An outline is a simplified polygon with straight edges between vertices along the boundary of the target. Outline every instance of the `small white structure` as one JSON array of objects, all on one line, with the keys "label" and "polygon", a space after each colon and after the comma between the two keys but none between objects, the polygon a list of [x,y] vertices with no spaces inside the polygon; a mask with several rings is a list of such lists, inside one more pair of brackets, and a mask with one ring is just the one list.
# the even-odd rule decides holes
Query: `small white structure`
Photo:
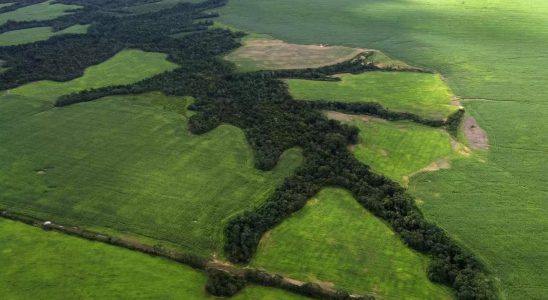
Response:
[{"label": "small white structure", "polygon": [[50,221],[46,221],[42,224],[45,226],[48,226],[52,224],[52,222]]}]

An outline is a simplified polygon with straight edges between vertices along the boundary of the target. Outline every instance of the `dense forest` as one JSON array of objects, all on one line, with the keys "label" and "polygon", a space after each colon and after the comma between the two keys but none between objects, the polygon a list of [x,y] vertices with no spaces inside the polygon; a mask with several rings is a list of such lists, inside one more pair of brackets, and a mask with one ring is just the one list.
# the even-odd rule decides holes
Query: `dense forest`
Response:
[{"label": "dense forest", "polygon": [[[278,188],[262,206],[239,215],[228,222],[225,229],[225,254],[234,263],[248,263],[252,257],[263,234],[303,207],[308,200],[326,186],[337,186],[350,190],[361,205],[388,223],[410,247],[431,256],[432,260],[428,272],[430,279],[453,288],[459,299],[491,299],[495,297],[492,285],[481,263],[447,236],[444,231],[424,218],[412,199],[401,186],[385,177],[371,171],[369,167],[356,160],[347,147],[357,142],[357,129],[326,118],[320,110],[329,109],[374,115],[389,119],[407,119],[433,126],[447,126],[454,134],[463,111],[446,120],[425,120],[411,114],[391,112],[375,104],[341,104],[333,99],[312,103],[292,99],[285,84],[280,78],[292,77],[329,80],[329,75],[342,72],[379,72],[374,66],[359,64],[354,60],[328,67],[306,70],[290,70],[237,74],[232,65],[218,58],[222,54],[239,47],[242,34],[220,29],[208,29],[215,14],[208,11],[224,4],[225,0],[208,0],[201,3],[185,3],[161,11],[136,15],[124,13],[121,9],[126,2],[134,4],[152,2],[145,0],[111,1],[103,0],[61,0],[57,2],[85,6],[73,14],[49,21],[9,22],[0,27],[0,31],[40,26],[51,26],[59,30],[75,24],[90,23],[89,33],[58,36],[45,41],[10,47],[0,47],[0,57],[9,69],[0,75],[0,90],[13,88],[28,82],[45,79],[63,81],[81,76],[85,68],[104,61],[122,49],[131,48],[167,53],[169,60],[180,65],[177,69],[128,86],[117,86],[83,92],[58,99],[56,106],[64,106],[80,102],[94,100],[107,95],[126,94],[157,90],[173,95],[193,96],[197,101],[190,107],[197,113],[190,118],[189,127],[194,134],[201,134],[213,129],[222,123],[228,123],[241,128],[254,152],[256,167],[262,170],[270,170],[276,165],[281,154],[291,147],[302,147],[305,158],[304,164]],[[208,284],[208,290],[220,294],[237,289],[242,283],[235,279],[226,287],[221,279],[227,274],[215,273]],[[187,34],[177,38],[171,36],[182,31]]]}]

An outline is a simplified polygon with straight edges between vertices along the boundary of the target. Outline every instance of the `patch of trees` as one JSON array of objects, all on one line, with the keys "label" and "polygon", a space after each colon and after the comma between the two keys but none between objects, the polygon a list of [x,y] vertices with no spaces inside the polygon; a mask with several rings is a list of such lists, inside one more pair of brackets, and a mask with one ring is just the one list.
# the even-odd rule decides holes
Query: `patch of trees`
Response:
[{"label": "patch of trees", "polygon": [[[422,119],[414,114],[391,112],[376,104],[353,104],[327,101],[307,102],[293,100],[284,82],[278,79],[290,77],[327,79],[335,73],[374,71],[376,67],[359,58],[331,66],[314,69],[273,71],[237,74],[231,64],[222,61],[216,57],[237,47],[240,34],[218,29],[195,31],[177,40],[169,36],[179,30],[196,30],[195,20],[203,18],[205,10],[225,4],[223,0],[211,0],[195,4],[181,4],[167,10],[137,15],[112,15],[88,5],[82,12],[95,17],[88,34],[53,38],[47,41],[20,46],[0,48],[0,59],[6,60],[10,69],[0,76],[0,89],[10,88],[30,81],[42,79],[68,80],[81,75],[85,67],[101,62],[123,48],[132,48],[167,53],[169,60],[180,65],[176,70],[164,73],[131,85],[117,86],[87,91],[60,98],[55,105],[62,106],[97,99],[104,96],[136,93],[158,90],[170,95],[192,96],[197,100],[190,108],[197,112],[189,119],[189,129],[196,134],[207,132],[222,123],[228,123],[241,128],[254,152],[256,168],[269,171],[276,165],[282,152],[293,147],[302,147],[305,158],[303,165],[280,185],[263,205],[235,217],[228,222],[224,231],[226,256],[235,263],[247,263],[251,259],[263,234],[303,207],[307,201],[326,186],[337,186],[350,190],[361,205],[386,222],[410,247],[432,257],[433,261],[429,268],[429,278],[452,287],[460,299],[491,299],[495,297],[484,267],[470,254],[449,238],[443,230],[425,220],[411,197],[396,183],[381,175],[375,173],[354,158],[346,146],[357,142],[357,129],[326,118],[319,110],[328,109],[371,114],[392,120],[407,119],[433,126],[455,126],[458,116],[451,117],[448,121]],[[236,291],[239,284],[218,274],[211,277],[211,289],[220,294]],[[310,284],[302,287],[307,295],[317,296],[317,287]],[[71,0],[62,0],[63,3],[77,3]],[[96,4],[104,0],[89,1]]]},{"label": "patch of trees", "polygon": [[[138,15],[129,15],[115,16],[93,5],[102,1],[93,1],[82,3],[70,0],[64,0],[63,3],[84,5],[86,7],[74,14],[49,21],[31,22],[9,22],[3,26],[1,30],[9,30],[39,26],[51,26],[56,25],[56,29],[62,29],[85,20],[91,23],[87,34],[59,36],[43,41],[22,45],[7,47],[0,47],[0,59],[4,61],[8,70],[0,75],[0,90],[12,88],[33,81],[45,79],[63,81],[73,79],[82,75],[85,68],[104,61],[122,49],[131,48],[167,53],[170,60],[179,64],[189,63],[195,66],[198,61],[210,59],[219,54],[233,49],[240,44],[233,38],[237,36],[226,30],[206,30],[211,21],[196,21],[209,14],[203,11],[223,5],[224,0],[211,0],[200,3],[182,3],[169,9]],[[176,39],[169,36],[174,33],[201,31],[196,34],[190,34],[181,39]]]},{"label": "patch of trees", "polygon": [[234,295],[244,288],[246,283],[245,279],[243,277],[235,275],[223,270],[215,269],[210,269],[207,271],[208,275],[208,279],[206,285],[206,290],[211,294],[218,297],[230,297]]},{"label": "patch of trees", "polygon": [[341,290],[332,290],[323,288],[313,283],[307,283],[301,284],[290,282],[283,277],[277,274],[273,274],[257,269],[245,269],[245,277],[248,282],[266,286],[274,287],[286,290],[303,295],[319,299],[340,300],[374,300],[374,296],[364,296],[352,295],[348,292]]},{"label": "patch of trees", "polygon": [[452,136],[457,137],[459,129],[465,114],[465,110],[461,108],[461,109],[450,115],[446,121],[446,128],[447,130]]},{"label": "patch of trees", "polygon": [[315,101],[306,101],[312,109],[331,110],[340,111],[345,113],[370,115],[392,121],[404,120],[408,120],[425,125],[433,127],[440,127],[446,124],[444,120],[424,118],[415,114],[407,112],[400,112],[389,110],[382,106],[381,104],[373,102],[363,103],[351,103],[340,101],[313,100]]}]

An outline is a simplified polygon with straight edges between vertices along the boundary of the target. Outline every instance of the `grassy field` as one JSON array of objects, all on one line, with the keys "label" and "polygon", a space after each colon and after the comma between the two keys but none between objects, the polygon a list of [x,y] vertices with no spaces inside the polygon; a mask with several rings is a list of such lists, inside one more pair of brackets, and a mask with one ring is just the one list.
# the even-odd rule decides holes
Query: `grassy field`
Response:
[{"label": "grassy field", "polygon": [[22,44],[45,40],[46,40],[53,36],[65,34],[83,34],[87,32],[89,25],[75,25],[60,31],[55,32],[49,27],[37,27],[25,29],[10,31],[0,34],[0,46],[9,46]]},{"label": "grassy field", "polygon": [[548,36],[548,2],[541,0],[520,1],[500,0],[492,1],[426,0],[392,1],[364,0],[317,1],[297,0],[232,0],[222,12],[221,21],[246,30],[264,33],[289,42],[309,44],[320,43],[377,49],[413,65],[427,67],[441,72],[457,95],[467,99],[463,104],[487,132],[491,145],[489,152],[477,154],[482,160],[463,160],[454,163],[451,169],[419,176],[411,184],[424,203],[423,210],[429,219],[436,222],[484,259],[500,282],[504,298],[512,299],[544,299],[548,290],[548,285],[543,275],[548,268],[548,217],[548,188],[546,184],[548,144],[548,107],[545,102],[548,97],[548,58],[545,47]]},{"label": "grassy field", "polygon": [[30,83],[3,93],[5,97],[21,96],[26,97],[31,97],[37,100],[53,103],[57,97],[79,91],[113,85],[120,85],[133,83],[145,78],[170,70],[175,69],[177,65],[166,60],[167,54],[146,52],[134,49],[128,49],[120,52],[108,60],[100,64],[90,67],[86,69],[83,76],[70,81],[63,82],[47,81],[48,80]]},{"label": "grassy field", "polygon": [[172,7],[177,4],[182,3],[194,3],[203,2],[200,0],[161,0],[157,2],[153,2],[135,6],[131,6],[126,9],[129,12],[137,14],[157,11],[168,8]]},{"label": "grassy field", "polygon": [[[72,237],[0,218],[0,264],[2,268],[0,291],[4,299],[162,299],[216,299],[206,294],[204,289],[206,278],[205,274],[167,260],[150,256],[116,247]],[[279,290],[254,286],[250,286],[232,299],[242,300],[305,299]]]},{"label": "grassy field", "polygon": [[8,21],[30,21],[35,20],[37,21],[53,19],[71,13],[67,11],[79,8],[81,7],[77,5],[68,5],[56,3],[52,0],[44,2],[20,8],[13,11],[8,12],[0,14],[0,25],[2,25]]},{"label": "grassy field", "polygon": [[323,190],[302,209],[269,233],[264,237],[252,265],[264,268],[304,280],[320,281],[324,284],[360,293],[371,293],[380,299],[448,299],[452,297],[449,289],[435,285],[428,280],[425,273],[427,262],[425,257],[409,249],[391,230],[388,226],[362,208],[347,191],[329,188]]},{"label": "grassy field", "polygon": [[169,97],[156,93],[133,96],[111,97],[97,101],[63,108],[51,108],[51,103],[57,96],[87,88],[131,82],[174,67],[159,54],[130,50],[121,53],[104,63],[87,69],[83,77],[67,82],[43,81],[29,84],[7,92],[0,98],[0,108],[7,113],[0,115],[0,137],[5,142],[0,149],[0,159],[9,163],[0,165],[0,206],[58,222],[94,227],[108,227],[118,231],[132,233],[172,242],[191,251],[206,255],[220,249],[223,222],[231,216],[264,200],[274,189],[302,160],[300,151],[292,150],[286,153],[277,167],[272,172],[262,172],[254,168],[252,152],[241,130],[224,125],[205,135],[193,136],[188,132],[186,109],[189,100],[184,97]]},{"label": "grassy field", "polygon": [[402,72],[367,72],[357,75],[347,74],[339,75],[342,81],[335,82],[292,79],[287,81],[291,93],[296,99],[307,100],[332,100],[348,102],[376,102],[391,110],[412,112],[425,117],[436,118],[445,118],[458,108],[450,103],[454,95],[437,74]]},{"label": "grassy field", "polygon": [[367,120],[355,119],[348,123],[360,129],[360,141],[354,148],[354,154],[359,160],[372,167],[372,169],[391,178],[403,184],[407,184],[410,176],[422,170],[429,171],[434,171],[439,168],[448,168],[450,164],[449,158],[457,156],[457,152],[453,149],[451,138],[445,131],[409,122],[391,122],[374,119]]}]

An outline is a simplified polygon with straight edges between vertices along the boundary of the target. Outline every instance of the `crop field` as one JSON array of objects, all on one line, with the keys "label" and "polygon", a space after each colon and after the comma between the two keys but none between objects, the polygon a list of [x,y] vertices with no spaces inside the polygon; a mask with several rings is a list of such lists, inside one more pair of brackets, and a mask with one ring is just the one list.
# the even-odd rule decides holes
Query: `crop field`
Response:
[{"label": "crop field", "polygon": [[262,172],[254,169],[252,153],[241,131],[234,127],[224,125],[207,134],[200,136],[191,136],[186,127],[186,118],[183,114],[164,109],[165,104],[185,100],[181,98],[158,99],[166,96],[156,93],[127,97],[113,97],[68,108],[47,110],[3,125],[1,135],[6,142],[1,151],[2,160],[9,162],[0,169],[1,206],[64,223],[110,228],[172,242],[200,254],[210,254],[219,248],[224,220],[234,214],[263,201],[300,161],[300,152],[292,150],[286,153],[276,169],[270,172]]},{"label": "crop field", "polygon": [[223,126],[203,136],[192,136],[186,128],[188,99],[183,97],[167,97],[159,93],[127,97],[112,97],[96,102],[58,109],[51,109],[51,104],[58,96],[89,88],[130,83],[173,68],[173,64],[165,61],[165,55],[134,50],[125,50],[102,64],[87,69],[84,76],[68,82],[43,81],[28,84],[4,93],[0,100],[2,110],[0,135],[4,141],[0,153],[1,161],[11,162],[0,166],[1,194],[0,206],[67,223],[110,228],[171,241],[207,255],[219,247],[223,220],[235,213],[261,202],[301,160],[300,151],[292,150],[285,154],[277,168],[271,172],[260,172],[253,167],[253,155],[241,131],[232,126]]},{"label": "crop field", "polygon": [[166,60],[167,55],[160,53],[155,53],[140,51],[142,50],[129,49],[120,52],[108,60],[100,64],[90,67],[86,69],[83,76],[70,81],[62,82],[58,82],[45,80],[27,84],[3,93],[2,97],[8,97],[19,96],[31,98],[52,104],[58,97],[64,95],[88,89],[97,88],[114,85],[130,84],[163,72],[175,69],[177,65]]},{"label": "crop field", "polygon": [[[4,299],[65,299],[69,298],[87,299],[216,299],[206,294],[204,288],[207,279],[205,275],[188,267],[162,259],[104,244],[76,238],[0,218],[0,264],[2,268],[0,291]],[[250,286],[245,289],[233,299],[242,300],[305,299],[282,291],[260,287]]]},{"label": "crop field", "polygon": [[548,57],[544,48],[548,35],[548,2],[539,0],[525,1],[468,1],[446,0],[377,1],[373,0],[307,1],[232,0],[221,12],[221,21],[245,30],[264,33],[291,43],[326,43],[354,47],[364,47],[377,49],[413,65],[426,67],[442,73],[457,96],[464,98],[463,104],[486,131],[491,144],[488,153],[475,153],[480,159],[456,161],[449,170],[419,175],[410,183],[415,192],[425,203],[422,208],[428,219],[436,222],[482,258],[499,282],[503,297],[510,299],[542,299],[546,296],[547,285],[541,270],[548,270],[548,260],[545,254],[548,247],[548,219],[542,216],[548,215],[548,188],[545,183],[548,166],[545,162],[548,151],[547,97]]},{"label": "crop field", "polygon": [[291,94],[297,99],[304,100],[322,100],[352,102],[376,102],[391,110],[400,111],[405,111],[418,114],[424,117],[443,119],[453,112],[457,110],[457,106],[452,105],[451,101],[454,95],[440,77],[436,74],[405,72],[368,72],[356,75],[348,74],[337,75],[342,80],[336,82],[293,79],[287,80]]},{"label": "crop field", "polygon": [[68,11],[80,8],[80,6],[76,5],[68,5],[56,3],[52,0],[48,1],[44,2],[20,8],[15,10],[0,14],[0,25],[2,25],[8,21],[36,21],[53,19],[71,13]]},{"label": "crop field", "polygon": [[329,188],[323,190],[302,209],[265,236],[262,241],[253,265],[286,274],[294,278],[317,281],[326,285],[366,293],[372,293],[380,299],[452,299],[450,291],[432,283],[426,277],[427,258],[409,249],[392,231],[389,227],[361,207],[347,190]]},{"label": "crop field", "polygon": [[163,9],[172,7],[177,4],[182,3],[197,3],[202,1],[200,0],[160,0],[156,2],[152,2],[135,6],[131,6],[126,9],[128,12],[135,13],[144,13],[156,11]]},{"label": "crop field", "polygon": [[420,125],[410,122],[392,122],[371,118],[354,118],[346,122],[360,129],[359,137],[361,141],[353,148],[354,154],[359,160],[372,167],[373,170],[405,185],[409,182],[409,177],[420,171],[435,171],[439,169],[450,167],[450,159],[457,156],[457,149],[466,149],[452,140],[448,133],[442,130]]},{"label": "crop field", "polygon": [[75,25],[65,29],[55,32],[49,27],[37,27],[25,29],[10,31],[0,34],[0,46],[9,46],[22,44],[45,40],[49,39],[51,37],[59,35],[68,34],[82,34],[87,32],[89,25]]}]

